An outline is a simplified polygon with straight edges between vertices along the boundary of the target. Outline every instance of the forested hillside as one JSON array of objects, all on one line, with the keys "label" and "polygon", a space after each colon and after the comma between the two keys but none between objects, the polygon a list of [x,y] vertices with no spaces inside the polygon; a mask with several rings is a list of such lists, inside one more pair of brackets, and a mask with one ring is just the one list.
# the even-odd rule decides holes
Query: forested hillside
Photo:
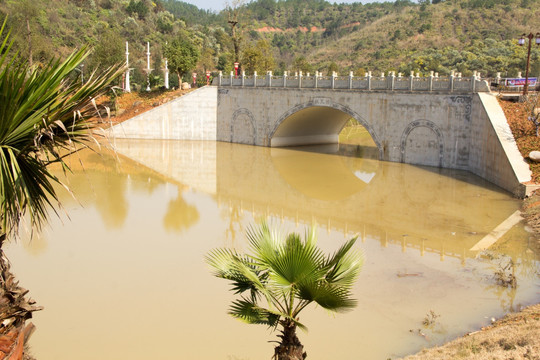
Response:
[{"label": "forested hillside", "polygon": [[[263,38],[269,41],[275,49],[276,58],[284,62],[283,66],[289,68],[296,58],[298,65],[304,64],[304,70],[326,70],[331,69],[352,70],[361,75],[366,70],[391,71],[407,73],[413,70],[423,73],[433,70],[443,74],[456,70],[466,74],[476,70],[486,75],[493,75],[497,72],[513,77],[525,69],[526,49],[517,46],[517,38],[523,33],[540,31],[540,19],[539,2],[534,0],[478,0],[422,1],[418,4],[405,0],[382,3],[343,5],[333,5],[320,0],[292,0],[277,2],[270,0],[260,0],[246,7],[251,12],[248,35],[251,40]],[[532,62],[532,74],[540,74],[539,49],[533,47]],[[298,56],[304,56],[308,62],[301,61]]]},{"label": "forested hillside", "polygon": [[[504,76],[516,76],[518,71],[525,72],[526,48],[517,46],[517,39],[521,34],[540,31],[540,0],[431,0],[423,0],[419,3],[402,0],[392,2],[365,4],[334,4],[321,0],[260,0],[249,3],[235,2],[219,14],[176,0],[0,0],[0,16],[6,19],[15,40],[14,47],[25,59],[39,65],[56,56],[64,56],[87,43],[95,49],[82,70],[86,73],[99,66],[106,66],[125,59],[125,40],[130,42],[130,67],[134,68],[132,81],[140,86],[146,82],[146,41],[150,42],[152,57],[152,85],[159,86],[162,82],[163,59],[168,46],[171,59],[171,48],[192,45],[196,50],[196,64],[185,64],[181,73],[187,78],[193,69],[202,75],[205,70],[230,72],[236,59],[247,72],[273,70],[277,75],[286,70],[310,72],[353,71],[360,76],[366,71],[426,72],[435,71],[445,75],[454,69],[468,76],[473,70],[489,76],[501,71]],[[540,75],[540,48],[534,45],[531,60],[531,75]]]},{"label": "forested hillside", "polygon": [[[214,70],[217,57],[223,50],[229,48],[230,37],[227,33],[227,29],[217,25],[209,26],[201,25],[202,20],[214,24],[219,24],[218,15],[198,9],[194,6],[169,0],[46,0],[42,1],[26,0],[0,0],[0,19],[7,18],[7,26],[11,29],[14,42],[13,51],[19,51],[22,57],[35,64],[46,63],[54,57],[63,57],[88,43],[94,50],[81,69],[87,77],[93,69],[125,61],[126,41],[129,41],[130,65],[132,69],[132,84],[138,87],[146,84],[146,42],[150,43],[151,51],[152,85],[162,84],[164,63],[163,56],[166,45],[182,38],[199,49],[197,68],[204,70]],[[174,16],[165,6],[170,6],[171,11],[180,11],[183,16]],[[171,76],[171,82],[175,85],[176,77]]]}]

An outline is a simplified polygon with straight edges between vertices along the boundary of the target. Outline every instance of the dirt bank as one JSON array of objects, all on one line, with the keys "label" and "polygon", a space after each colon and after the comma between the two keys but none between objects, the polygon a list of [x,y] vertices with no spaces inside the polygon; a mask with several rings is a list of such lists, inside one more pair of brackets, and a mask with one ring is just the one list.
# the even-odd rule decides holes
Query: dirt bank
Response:
[{"label": "dirt bank", "polygon": [[[103,96],[97,99],[96,103],[99,110],[99,114],[90,119],[91,122],[96,122],[101,127],[106,127],[117,124],[165,103],[175,99],[188,93],[196,89],[189,89],[185,90],[177,89],[168,91],[162,90],[158,90],[150,92],[134,92],[122,94],[115,98],[108,96]],[[106,108],[108,108],[110,113],[110,118],[107,112]]]},{"label": "dirt bank", "polygon": [[462,337],[441,346],[423,350],[417,354],[405,357],[404,360],[462,359],[474,360],[527,359],[540,359],[540,303],[526,308],[518,313],[509,314],[495,323],[476,332]]}]

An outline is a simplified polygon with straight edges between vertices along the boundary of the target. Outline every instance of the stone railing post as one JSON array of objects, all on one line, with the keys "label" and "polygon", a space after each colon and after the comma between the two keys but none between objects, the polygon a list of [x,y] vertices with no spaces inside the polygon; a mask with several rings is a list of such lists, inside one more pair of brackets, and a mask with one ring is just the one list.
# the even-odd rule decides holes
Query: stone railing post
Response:
[{"label": "stone railing post", "polygon": [[414,78],[414,71],[411,71],[409,78],[409,90],[411,91],[413,90]]},{"label": "stone railing post", "polygon": [[287,71],[284,71],[283,78],[283,87],[286,88],[287,75]]},{"label": "stone railing post", "polygon": [[257,84],[257,73],[258,72],[254,71],[253,76],[253,80],[254,82],[253,87],[256,87],[257,86],[256,82]]},{"label": "stone railing post", "polygon": [[337,76],[336,72],[333,72],[331,78],[331,88],[334,89],[335,87],[335,80]]},{"label": "stone railing post", "polygon": [[302,88],[302,78],[303,74],[301,70],[298,75],[298,87],[301,88]]},{"label": "stone railing post", "polygon": [[245,83],[245,71],[242,71],[241,78],[241,86],[243,87]]},{"label": "stone railing post", "polygon": [[234,74],[233,76],[233,71],[231,71],[230,74],[230,86],[233,86],[233,78]]},{"label": "stone railing post", "polygon": [[432,71],[430,72],[429,81],[429,91],[432,91],[433,89],[433,84],[434,72]]},{"label": "stone railing post", "polygon": [[449,77],[449,91],[452,92],[454,91],[454,80],[455,76],[454,75],[454,71],[452,71]]},{"label": "stone railing post", "polygon": [[223,76],[222,71],[219,71],[218,80],[218,86],[221,86],[222,82],[222,78]]},{"label": "stone railing post", "polygon": [[350,71],[349,76],[349,89],[352,89],[353,79],[354,74],[353,71]]},{"label": "stone railing post", "polygon": [[372,80],[372,76],[371,71],[368,71],[367,75],[368,89],[369,90],[371,90]]},{"label": "stone railing post", "polygon": [[267,86],[270,87],[271,87],[272,75],[272,71],[267,71]]},{"label": "stone railing post", "polygon": [[476,92],[476,77],[474,74],[471,78],[471,89],[473,93]]},{"label": "stone railing post", "polygon": [[315,88],[318,88],[318,81],[319,73],[317,70],[315,73]]},{"label": "stone railing post", "polygon": [[395,72],[390,72],[388,78],[389,79],[388,81],[390,85],[390,90],[393,91],[394,91],[395,85]]}]

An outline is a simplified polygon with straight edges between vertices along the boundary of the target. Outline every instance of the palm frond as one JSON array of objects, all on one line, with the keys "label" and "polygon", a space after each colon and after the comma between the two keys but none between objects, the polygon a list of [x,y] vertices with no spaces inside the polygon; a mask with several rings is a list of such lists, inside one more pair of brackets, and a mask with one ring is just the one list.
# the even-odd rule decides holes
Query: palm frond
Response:
[{"label": "palm frond", "polygon": [[316,246],[310,246],[301,240],[298,234],[292,233],[287,238],[285,242],[285,246],[280,247],[275,257],[268,262],[268,266],[270,270],[270,277],[276,284],[287,288],[293,286],[306,280],[320,279],[324,274],[322,267],[324,257],[321,251]]},{"label": "palm frond", "polygon": [[[320,282],[318,283],[302,284],[299,289],[299,298],[314,302],[326,309],[335,312],[345,312],[350,310],[356,306],[357,302],[352,296],[351,292],[341,286],[337,286],[326,283]],[[301,307],[295,311],[302,311]]]},{"label": "palm frond", "polygon": [[362,252],[352,248],[358,238],[355,237],[344,244],[331,256],[326,260],[325,265],[327,272],[325,279],[328,283],[337,284],[347,287],[351,287],[358,276],[359,273],[363,264],[364,256]]},{"label": "palm frond", "polygon": [[241,256],[234,250],[219,248],[213,250],[205,256],[205,260],[214,270],[213,275],[220,278],[226,279],[231,281],[232,289],[236,294],[242,293],[249,290],[252,298],[256,298],[259,294],[259,290],[248,277],[245,276],[242,271],[239,270],[237,263],[241,262],[252,269],[256,273],[258,277],[263,276],[258,273],[260,273],[250,261],[249,257]]},{"label": "palm frond", "polygon": [[[39,227],[48,214],[48,210],[57,199],[53,184],[60,180],[51,174],[46,166],[52,162],[60,162],[66,168],[63,158],[69,153],[75,151],[92,138],[91,129],[85,120],[90,110],[89,104],[92,99],[104,92],[111,82],[123,71],[123,67],[119,64],[98,75],[94,75],[83,85],[77,82],[68,82],[68,76],[89,54],[88,47],[72,53],[65,61],[53,60],[41,68],[30,68],[27,63],[16,56],[9,60],[7,51],[11,45],[8,34],[0,43],[0,132],[0,204],[2,208],[0,233],[9,233],[15,231],[23,215],[28,211],[33,226]],[[4,37],[5,21],[0,30],[0,38]]]},{"label": "palm frond", "polygon": [[251,255],[254,259],[258,261],[260,266],[265,267],[269,260],[275,257],[282,243],[282,235],[276,230],[271,230],[267,223],[263,222],[259,227],[251,226],[247,229],[246,236],[250,245]]},{"label": "palm frond", "polygon": [[[363,256],[360,252],[353,249],[356,238],[348,241],[331,256],[326,257],[316,245],[317,231],[313,228],[306,231],[304,238],[294,232],[283,237],[277,230],[271,230],[267,223],[263,222],[259,227],[249,227],[247,234],[251,253],[240,257],[234,250],[222,249],[214,249],[205,258],[214,270],[214,275],[232,281],[234,290],[238,293],[251,289],[262,296],[243,297],[232,304],[230,314],[248,323],[273,324],[277,321],[285,327],[292,323],[307,331],[305,326],[298,321],[298,314],[313,301],[324,308],[334,312],[344,312],[356,306],[356,301],[352,297],[351,288],[361,268]],[[260,306],[261,299],[266,299],[267,307]]]},{"label": "palm frond", "polygon": [[242,298],[233,302],[230,307],[229,312],[230,315],[247,323],[254,324],[260,324],[267,325],[270,327],[276,327],[280,318],[282,314],[271,311],[260,307],[253,300]]}]

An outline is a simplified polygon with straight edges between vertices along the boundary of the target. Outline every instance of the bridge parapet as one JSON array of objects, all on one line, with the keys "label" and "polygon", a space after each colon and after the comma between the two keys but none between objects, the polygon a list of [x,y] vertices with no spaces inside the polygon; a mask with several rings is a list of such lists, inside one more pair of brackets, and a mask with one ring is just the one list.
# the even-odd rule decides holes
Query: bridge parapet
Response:
[{"label": "bridge parapet", "polygon": [[411,75],[407,77],[391,73],[387,76],[373,76],[369,73],[362,77],[356,76],[339,76],[335,75],[329,76],[296,74],[292,76],[286,73],[282,76],[273,76],[271,72],[266,75],[257,75],[247,76],[243,72],[241,76],[236,77],[231,73],[229,77],[224,77],[220,71],[219,76],[213,80],[213,86],[231,87],[237,86],[248,87],[289,88],[322,89],[360,90],[375,91],[385,91],[452,92],[467,93],[490,92],[489,84],[476,75],[469,77],[464,77],[451,75],[447,77],[440,77],[436,74],[425,77]]}]

